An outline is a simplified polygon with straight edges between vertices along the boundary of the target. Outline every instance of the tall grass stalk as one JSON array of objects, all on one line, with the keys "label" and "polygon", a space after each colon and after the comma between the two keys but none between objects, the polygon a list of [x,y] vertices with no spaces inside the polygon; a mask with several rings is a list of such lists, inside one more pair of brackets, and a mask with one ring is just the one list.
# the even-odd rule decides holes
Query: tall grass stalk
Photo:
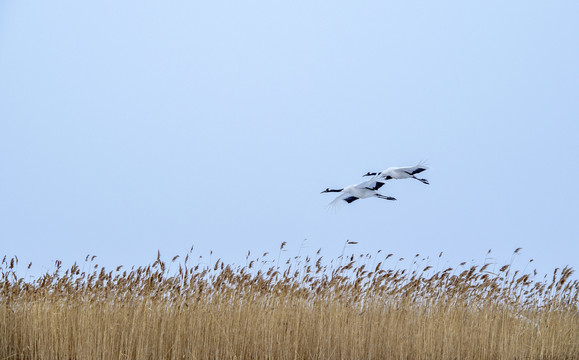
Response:
[{"label": "tall grass stalk", "polygon": [[219,262],[203,267],[173,258],[173,270],[158,256],[153,264],[128,271],[120,267],[110,271],[86,261],[82,269],[76,264],[65,270],[57,260],[54,270],[30,281],[17,275],[17,258],[3,260],[0,269],[0,359],[396,359],[579,359],[579,282],[572,279],[573,270],[568,267],[558,269],[549,278],[537,280],[536,273],[521,274],[504,265],[495,273],[488,271],[489,265],[451,268],[440,270],[414,263],[409,269],[388,269],[384,264],[388,258],[341,256],[339,266],[326,265],[319,255],[279,267],[279,259],[268,262],[271,266],[257,269],[253,260],[244,267],[229,265]]}]

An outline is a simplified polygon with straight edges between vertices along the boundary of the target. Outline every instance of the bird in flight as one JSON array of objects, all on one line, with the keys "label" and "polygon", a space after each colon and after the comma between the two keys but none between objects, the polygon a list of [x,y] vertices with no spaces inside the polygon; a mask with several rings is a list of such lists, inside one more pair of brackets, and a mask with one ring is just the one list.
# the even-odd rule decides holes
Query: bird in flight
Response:
[{"label": "bird in flight", "polygon": [[403,167],[391,167],[383,171],[377,173],[375,172],[369,172],[362,176],[372,176],[379,181],[384,181],[392,179],[403,179],[412,178],[417,180],[425,184],[429,184],[428,180],[423,178],[417,178],[415,175],[424,171],[429,168],[420,162],[417,166]]},{"label": "bird in flight", "polygon": [[336,192],[341,194],[328,205],[334,207],[347,203],[349,204],[359,199],[363,199],[373,197],[389,200],[396,200],[394,197],[386,196],[377,192],[385,183],[381,181],[372,179],[358,184],[348,186],[341,189],[333,189],[327,188],[320,193],[325,193]]}]

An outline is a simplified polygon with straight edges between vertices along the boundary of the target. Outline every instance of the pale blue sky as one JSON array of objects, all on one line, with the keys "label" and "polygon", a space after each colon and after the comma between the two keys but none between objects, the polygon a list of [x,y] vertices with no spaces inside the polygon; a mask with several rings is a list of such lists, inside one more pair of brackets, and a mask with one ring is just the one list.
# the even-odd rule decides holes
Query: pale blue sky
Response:
[{"label": "pale blue sky", "polygon": [[[184,253],[194,243],[197,255],[208,255],[210,250],[227,262],[243,263],[246,253],[276,252],[282,240],[288,242],[288,256],[296,254],[304,238],[312,252],[320,248],[329,257],[338,256],[346,239],[360,242],[353,251],[395,253],[398,257],[435,256],[443,250],[449,263],[474,260],[480,264],[491,247],[498,262],[508,262],[515,247],[523,247],[521,259],[532,259],[541,272],[569,264],[579,268],[578,144],[579,136],[579,3],[572,1],[435,1],[242,1],[71,1],[0,1],[0,254],[15,255],[42,271],[58,258],[69,264],[94,253],[103,265],[142,265],[154,260],[158,248],[165,257]],[[361,174],[398,165],[413,165],[425,159],[431,167],[424,175],[432,184],[428,186],[412,180],[389,183],[381,191],[398,199],[397,203],[369,198],[331,213],[325,208],[335,195],[319,194],[325,187],[341,187],[361,181]]]}]

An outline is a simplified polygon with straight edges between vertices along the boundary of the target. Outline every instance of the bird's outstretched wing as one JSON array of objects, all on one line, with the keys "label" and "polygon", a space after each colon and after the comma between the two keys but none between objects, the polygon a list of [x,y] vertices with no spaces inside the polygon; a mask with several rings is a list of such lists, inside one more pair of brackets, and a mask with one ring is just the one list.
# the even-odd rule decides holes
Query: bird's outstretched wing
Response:
[{"label": "bird's outstretched wing", "polygon": [[348,203],[350,203],[359,199],[359,198],[353,196],[349,196],[351,197],[348,197],[344,199],[342,199]]},{"label": "bird's outstretched wing", "polygon": [[375,186],[371,189],[376,190],[377,190],[381,188],[384,184],[384,182],[376,181],[375,184]]},{"label": "bird's outstretched wing", "polygon": [[426,168],[420,167],[417,168],[411,171],[407,171],[410,175],[414,175],[426,170]]},{"label": "bird's outstretched wing", "polygon": [[360,198],[358,198],[347,193],[343,193],[334,199],[329,205],[331,207],[336,207],[348,203],[348,204],[359,199]]},{"label": "bird's outstretched wing", "polygon": [[428,168],[429,167],[422,163],[417,164],[419,165],[414,166],[402,167],[396,168],[397,171],[404,172],[410,175],[414,175],[422,172],[428,169]]},{"label": "bird's outstretched wing", "polygon": [[358,187],[363,188],[370,190],[376,191],[381,188],[384,184],[384,183],[380,178],[376,177],[375,177],[370,180],[364,182],[358,185]]}]

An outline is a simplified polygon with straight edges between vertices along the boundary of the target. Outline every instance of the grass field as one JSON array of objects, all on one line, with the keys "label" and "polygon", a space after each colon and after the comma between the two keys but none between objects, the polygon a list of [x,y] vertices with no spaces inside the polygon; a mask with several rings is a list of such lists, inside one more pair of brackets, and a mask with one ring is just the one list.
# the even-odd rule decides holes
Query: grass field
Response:
[{"label": "grass field", "polygon": [[392,255],[342,256],[329,264],[319,256],[296,258],[288,262],[251,260],[244,266],[232,266],[218,261],[210,266],[193,265],[189,256],[165,262],[159,257],[152,265],[125,270],[121,267],[111,271],[95,265],[88,256],[84,263],[64,270],[58,261],[53,271],[31,281],[19,276],[17,259],[3,259],[0,273],[0,359],[344,359],[579,359],[579,282],[572,279],[573,270],[565,266],[546,277],[511,270],[509,265],[483,264],[471,267],[463,263],[453,268],[439,269],[415,261],[408,269],[398,269]]}]

